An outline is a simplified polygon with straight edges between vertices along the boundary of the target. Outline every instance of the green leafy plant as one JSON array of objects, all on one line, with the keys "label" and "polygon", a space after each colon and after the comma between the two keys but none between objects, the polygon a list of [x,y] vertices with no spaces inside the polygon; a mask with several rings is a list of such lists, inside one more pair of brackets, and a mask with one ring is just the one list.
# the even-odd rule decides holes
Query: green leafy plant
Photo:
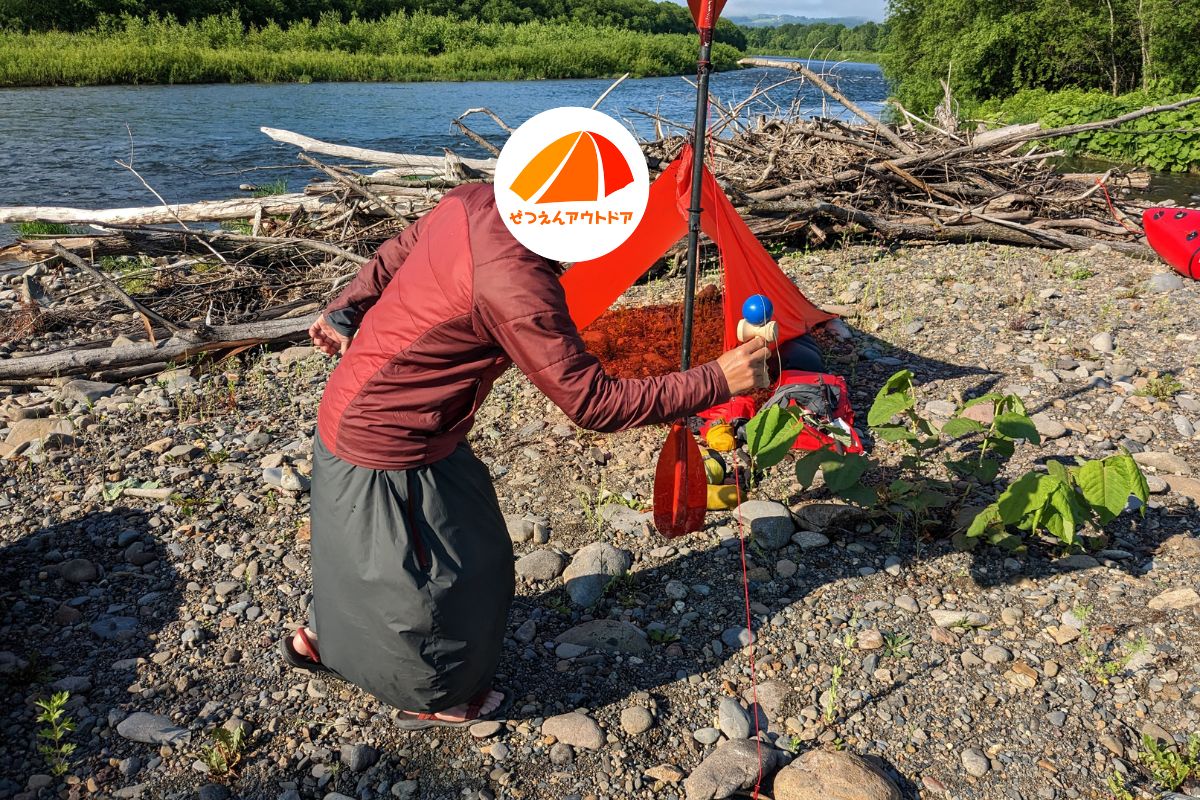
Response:
[{"label": "green leafy plant", "polygon": [[564,617],[570,617],[572,612],[570,604],[557,594],[553,594],[545,598],[543,602],[545,607],[552,612]]},{"label": "green leafy plant", "polygon": [[788,735],[784,735],[779,737],[776,741],[777,746],[785,750],[793,755],[798,755],[803,747],[803,742],[799,737]]},{"label": "green leafy plant", "polygon": [[127,478],[117,482],[105,483],[102,492],[103,499],[107,502],[112,502],[121,497],[125,489],[133,488],[136,489],[152,489],[159,488],[159,483],[155,481],[140,481],[134,478]]},{"label": "green leafy plant", "polygon": [[637,594],[638,586],[638,580],[634,573],[624,573],[624,574],[612,577],[605,586],[604,596],[614,597],[621,605],[629,607],[637,604],[638,598]]},{"label": "green leafy plant", "polygon": [[1021,539],[1008,531],[1011,527],[1032,534],[1046,530],[1069,549],[1080,545],[1080,532],[1087,525],[1104,526],[1123,512],[1132,496],[1140,501],[1143,516],[1149,492],[1145,477],[1127,451],[1101,460],[1085,461],[1069,467],[1053,459],[1046,461],[1046,473],[1030,472],[1020,477],[974,519],[965,534],[968,539],[982,539],[1001,547],[1014,548],[1021,545]]},{"label": "green leafy plant", "polygon": [[285,179],[277,179],[276,180],[256,186],[252,193],[253,197],[260,198],[285,194],[287,191],[287,184]]},{"label": "green leafy plant", "polygon": [[203,760],[211,775],[215,777],[225,777],[232,774],[241,761],[245,745],[245,727],[240,725],[231,731],[220,726],[213,731],[213,744],[205,747],[203,751]]},{"label": "green leafy plant", "polygon": [[652,628],[647,631],[648,638],[652,643],[663,645],[679,641],[681,637],[678,633],[658,628]]},{"label": "green leafy plant", "polygon": [[1142,748],[1139,752],[1139,759],[1148,769],[1152,779],[1159,788],[1169,791],[1177,790],[1192,777],[1200,778],[1200,734],[1193,733],[1188,738],[1187,744],[1182,750],[1161,744],[1152,736],[1143,733]]},{"label": "green leafy plant", "polygon": [[839,663],[833,667],[830,687],[825,696],[823,712],[823,720],[827,725],[832,724],[836,716],[837,711],[841,680],[844,672],[844,663]]},{"label": "green leafy plant", "polygon": [[[1014,454],[1018,440],[1040,443],[1040,438],[1020,399],[1014,395],[989,394],[963,404],[940,430],[916,411],[917,397],[912,371],[904,370],[893,374],[879,391],[866,419],[875,438],[907,447],[900,459],[902,475],[880,490],[868,486],[860,480],[875,464],[864,456],[824,450],[808,454],[797,462],[797,478],[802,487],[812,486],[817,471],[821,473],[830,492],[867,509],[879,505],[899,522],[910,519],[919,530],[935,511],[965,500],[975,486],[993,482],[1006,460]],[[966,492],[957,496],[950,482],[929,475],[937,464],[932,455],[947,447],[947,440],[956,441],[964,455],[943,458],[941,464],[954,475],[972,482]],[[986,426],[967,414],[969,409],[986,404],[991,405],[991,422]]]},{"label": "green leafy plant", "polygon": [[[879,390],[866,418],[876,439],[903,446],[900,476],[881,488],[863,481],[879,465],[865,455],[846,452],[842,441],[800,457],[795,466],[797,481],[804,490],[812,487],[819,473],[828,492],[873,513],[890,515],[900,528],[910,522],[920,532],[939,509],[960,508],[974,495],[984,493],[1022,442],[1040,444],[1041,436],[1018,395],[988,394],[962,403],[940,429],[916,411],[917,394],[912,372],[905,369],[892,375]],[[1145,503],[1149,492],[1142,472],[1127,452],[1101,460],[1079,462],[1071,467],[1050,459],[1044,473],[1032,471],[1018,478],[979,514],[955,542],[968,549],[980,541],[1014,550],[1024,546],[1023,534],[1051,533],[1068,549],[1080,546],[1082,531],[1088,526],[1103,527],[1124,511],[1132,495]],[[845,436],[841,430],[813,419],[799,408],[771,407],[760,412],[747,424],[747,449],[758,468],[769,468],[783,461],[801,431],[808,426]],[[961,488],[931,473],[940,467],[959,480]],[[987,405],[985,414],[972,410]]]},{"label": "green leafy plant", "polygon": [[911,635],[904,633],[887,633],[883,635],[884,645],[884,655],[889,658],[899,660],[911,657],[911,652],[913,643],[913,639]]},{"label": "green leafy plant", "polygon": [[1108,775],[1106,783],[1109,790],[1112,795],[1114,800],[1135,800],[1134,795],[1127,789],[1124,774],[1114,769],[1113,772]]},{"label": "green leafy plant", "polygon": [[237,219],[239,220],[228,220],[220,222],[220,229],[241,235],[251,235],[253,232],[253,224],[248,220]]},{"label": "green leafy plant", "polygon": [[69,699],[69,691],[59,691],[48,698],[38,699],[35,703],[40,710],[35,720],[46,726],[37,731],[37,737],[44,741],[37,746],[53,776],[61,776],[70,769],[72,755],[76,749],[76,744],[66,741],[67,736],[75,729],[75,723],[65,713],[65,707]]},{"label": "green leafy plant", "polygon": [[14,223],[13,229],[19,236],[24,237],[71,236],[84,234],[86,230],[59,223],[41,222]]},{"label": "green leafy plant", "polygon": [[1176,394],[1183,392],[1185,388],[1171,372],[1149,378],[1146,386],[1137,390],[1135,394],[1139,396],[1156,398],[1165,401],[1173,399]]},{"label": "green leafy plant", "polygon": [[1079,268],[1071,272],[1070,279],[1074,281],[1083,281],[1095,276],[1097,273],[1087,268]]}]

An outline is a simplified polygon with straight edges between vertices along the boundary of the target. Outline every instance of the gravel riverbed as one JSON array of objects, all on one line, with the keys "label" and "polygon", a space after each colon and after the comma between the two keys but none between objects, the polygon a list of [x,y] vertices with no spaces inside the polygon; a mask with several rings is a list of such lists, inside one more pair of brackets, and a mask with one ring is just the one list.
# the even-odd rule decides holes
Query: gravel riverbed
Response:
[{"label": "gravel riverbed", "polygon": [[[959,553],[947,541],[830,505],[820,489],[803,493],[781,466],[744,510],[753,635],[745,629],[738,516],[712,512],[704,532],[667,542],[647,522],[654,463],[664,428],[601,435],[577,429],[515,370],[505,375],[481,410],[470,442],[492,470],[514,544],[518,585],[499,681],[516,695],[508,721],[415,735],[395,728],[392,710],[350,686],[285,670],[273,649],[303,619],[310,597],[307,486],[317,405],[331,362],[305,347],[173,372],[121,386],[62,380],[35,390],[0,389],[0,684],[0,797],[228,798],[685,798],[695,800],[749,794],[761,758],[769,769],[762,790],[780,800],[807,798],[1108,798],[1107,780],[1120,773],[1136,794],[1154,787],[1138,757],[1143,734],[1179,748],[1200,724],[1200,285],[1111,252],[1059,253],[982,245],[885,251],[865,246],[786,256],[782,264],[814,302],[843,314],[845,326],[822,335],[831,370],[847,376],[860,419],[884,379],[904,366],[916,373],[923,411],[935,418],[960,400],[993,390],[1017,393],[1035,415],[1044,443],[1020,446],[1001,483],[1049,458],[1099,457],[1125,446],[1142,464],[1153,490],[1146,515],[1127,514],[1111,525],[1101,551],[1069,556],[1040,540],[1018,556],[986,548]],[[55,778],[38,748],[35,700],[68,689],[70,769]],[[205,756],[219,727],[247,733],[234,770],[222,776]],[[662,281],[630,290],[625,303],[674,300],[680,286]],[[888,465],[899,456],[881,444],[874,455]]]}]

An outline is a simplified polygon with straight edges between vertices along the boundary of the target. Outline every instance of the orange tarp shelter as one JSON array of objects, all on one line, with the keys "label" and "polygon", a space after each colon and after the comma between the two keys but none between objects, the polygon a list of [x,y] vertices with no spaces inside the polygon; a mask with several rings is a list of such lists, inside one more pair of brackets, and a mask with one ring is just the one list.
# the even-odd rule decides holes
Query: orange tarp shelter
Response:
[{"label": "orange tarp shelter", "polygon": [[[651,185],[647,210],[633,234],[617,249],[599,258],[574,264],[561,278],[572,318],[579,330],[592,323],[686,233],[691,183],[692,148],[689,144]],[[743,302],[753,294],[765,294],[774,304],[774,319],[779,323],[781,342],[800,336],[835,316],[815,307],[779,267],[738,214],[707,168],[703,171],[701,228],[717,246],[722,264],[724,292],[724,348],[728,350],[737,344],[736,330]]]}]

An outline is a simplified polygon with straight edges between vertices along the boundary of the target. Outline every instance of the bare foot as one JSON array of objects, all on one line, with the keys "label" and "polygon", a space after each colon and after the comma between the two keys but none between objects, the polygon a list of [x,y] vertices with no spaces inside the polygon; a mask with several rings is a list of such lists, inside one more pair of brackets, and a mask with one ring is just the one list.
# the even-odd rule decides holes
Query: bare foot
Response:
[{"label": "bare foot", "polygon": [[[300,655],[314,661],[319,661],[319,653],[313,653],[299,631],[294,636],[292,642],[293,649]],[[316,648],[317,643],[317,635],[309,628],[304,626],[303,631]]]},{"label": "bare foot", "polygon": [[[461,722],[466,720],[471,710],[469,702],[435,713],[437,718],[447,722]],[[477,713],[477,718],[483,718],[500,706],[504,699],[504,694],[491,690]],[[292,641],[293,649],[300,655],[316,661],[319,657],[319,653],[313,653],[298,631]],[[306,626],[303,630],[316,649],[318,643],[316,633]],[[405,712],[413,715],[418,712]]]},{"label": "bare foot", "polygon": [[[470,711],[470,703],[459,705],[436,713],[434,717],[447,722],[461,722],[466,720]],[[504,694],[491,689],[485,701],[479,709],[476,717],[482,719],[500,706],[504,699]],[[419,712],[405,712],[413,715]]]}]

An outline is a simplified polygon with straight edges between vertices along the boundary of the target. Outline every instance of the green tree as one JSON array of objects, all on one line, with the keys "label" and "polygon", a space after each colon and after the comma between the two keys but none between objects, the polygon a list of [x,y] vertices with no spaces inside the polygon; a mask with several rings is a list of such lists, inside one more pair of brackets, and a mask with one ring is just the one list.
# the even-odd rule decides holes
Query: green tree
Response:
[{"label": "green tree", "polygon": [[947,79],[961,103],[1007,97],[1027,89],[1061,90],[1068,88],[1099,89],[1114,95],[1161,84],[1164,89],[1190,89],[1200,83],[1200,54],[1194,44],[1200,31],[1200,0],[891,0],[881,60],[903,103],[921,112],[928,112],[942,97],[939,79]]}]

